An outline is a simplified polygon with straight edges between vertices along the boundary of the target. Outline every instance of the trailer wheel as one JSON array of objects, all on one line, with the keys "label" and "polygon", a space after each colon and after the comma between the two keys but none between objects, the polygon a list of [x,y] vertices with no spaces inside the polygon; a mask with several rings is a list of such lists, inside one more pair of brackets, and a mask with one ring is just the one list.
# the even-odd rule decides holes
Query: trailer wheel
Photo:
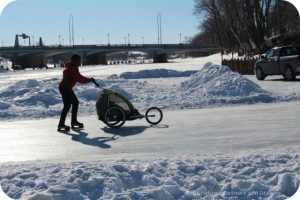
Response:
[{"label": "trailer wheel", "polygon": [[124,125],[125,121],[126,121],[126,117],[125,112],[121,107],[109,107],[105,113],[105,115],[104,120],[106,125],[112,128],[118,128]]},{"label": "trailer wheel", "polygon": [[161,110],[162,109],[160,109],[156,107],[152,107],[150,108],[146,111],[145,116],[147,122],[153,125],[156,125],[160,123],[163,118],[163,114]]}]

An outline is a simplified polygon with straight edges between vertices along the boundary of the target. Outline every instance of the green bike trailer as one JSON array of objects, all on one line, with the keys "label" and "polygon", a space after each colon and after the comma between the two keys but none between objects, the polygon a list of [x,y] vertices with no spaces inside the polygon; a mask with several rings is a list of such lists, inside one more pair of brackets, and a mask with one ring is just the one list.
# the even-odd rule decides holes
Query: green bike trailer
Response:
[{"label": "green bike trailer", "polygon": [[163,117],[161,109],[154,107],[149,108],[144,115],[140,114],[138,110],[133,107],[132,103],[128,99],[117,92],[109,89],[103,89],[101,94],[97,101],[96,106],[97,113],[98,119],[102,121],[107,125],[112,128],[118,128],[124,125],[126,120],[132,121],[133,120],[145,118],[147,122],[152,125],[156,125],[160,123]]}]

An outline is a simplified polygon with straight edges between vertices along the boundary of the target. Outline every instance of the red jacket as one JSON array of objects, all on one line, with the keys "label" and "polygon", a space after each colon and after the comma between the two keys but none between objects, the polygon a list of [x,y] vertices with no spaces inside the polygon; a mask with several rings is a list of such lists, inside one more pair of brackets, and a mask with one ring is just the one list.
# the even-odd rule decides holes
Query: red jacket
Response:
[{"label": "red jacket", "polygon": [[84,83],[82,84],[91,82],[91,79],[85,77],[80,74],[78,67],[74,63],[71,62],[67,63],[66,62],[65,68],[63,72],[63,78],[59,85],[59,88],[66,88],[71,89],[75,86],[76,82],[82,83]]}]

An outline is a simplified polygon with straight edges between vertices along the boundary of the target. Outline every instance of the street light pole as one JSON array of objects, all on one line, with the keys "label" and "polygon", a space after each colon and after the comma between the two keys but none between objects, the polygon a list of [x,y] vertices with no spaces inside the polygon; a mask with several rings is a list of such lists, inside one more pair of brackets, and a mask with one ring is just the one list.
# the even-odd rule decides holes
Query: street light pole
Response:
[{"label": "street light pole", "polygon": [[61,46],[61,35],[59,35],[59,46]]},{"label": "street light pole", "polygon": [[128,45],[130,45],[130,34],[128,34]]},{"label": "street light pole", "polygon": [[69,38],[70,46],[73,44],[74,47],[74,26],[73,15],[70,15],[69,20]]},{"label": "street light pole", "polygon": [[144,36],[142,36],[142,45],[144,45]]},{"label": "street light pole", "polygon": [[161,14],[162,13],[158,12],[157,19],[158,34],[158,44],[162,44],[162,31],[161,18]]},{"label": "street light pole", "polygon": [[71,15],[72,19],[72,35],[73,45],[74,47],[74,28],[73,15]]},{"label": "street light pole", "polygon": [[71,26],[70,17],[68,18],[69,26],[69,44],[71,47]]},{"label": "street light pole", "polygon": [[108,47],[110,44],[110,34],[107,35]]}]

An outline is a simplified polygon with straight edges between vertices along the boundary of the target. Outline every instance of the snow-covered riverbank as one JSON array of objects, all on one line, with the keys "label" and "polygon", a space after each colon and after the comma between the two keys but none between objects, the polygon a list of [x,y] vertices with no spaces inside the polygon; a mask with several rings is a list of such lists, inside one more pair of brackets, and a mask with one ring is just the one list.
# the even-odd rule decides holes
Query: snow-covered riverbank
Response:
[{"label": "snow-covered riverbank", "polygon": [[[185,72],[175,71],[169,71],[167,77],[165,69],[148,69],[146,75],[144,71],[139,71],[131,74],[131,79],[118,78],[118,75],[112,75],[97,79],[101,87],[113,89],[127,97],[138,109],[143,110],[151,106],[155,106],[170,110],[210,107],[214,107],[243,104],[269,103],[296,100],[300,100],[300,90],[297,82],[289,83],[288,88],[268,88],[271,84],[268,85],[263,82],[257,82],[230,70],[225,66],[216,65],[207,63],[205,66],[199,66],[200,71],[194,71],[190,77],[185,77]],[[42,78],[14,81],[0,89],[0,119],[4,120],[53,117],[60,114],[62,105],[62,101],[57,86],[61,78],[56,78]],[[79,84],[75,90],[81,102],[80,109],[80,114],[89,115],[95,113],[95,103],[101,91],[92,84],[84,85]],[[88,69],[96,73],[94,77],[101,73],[96,66]],[[181,82],[174,78],[179,75],[184,77],[178,78]],[[284,87],[286,83],[281,81]],[[156,78],[158,77],[166,77],[168,78]],[[161,83],[162,79],[166,83]],[[152,80],[151,77],[157,77]],[[189,67],[183,67],[184,69]]]},{"label": "snow-covered riverbank", "polygon": [[87,162],[56,164],[36,164],[14,165],[1,168],[0,179],[4,189],[12,198],[17,199],[19,198],[33,200],[41,199],[45,200],[56,199],[70,199],[74,200],[95,199],[105,200],[110,199],[157,199],[166,200],[179,199],[183,200],[196,199],[271,199],[283,200],[295,193],[300,182],[299,149],[289,150],[290,151],[268,154],[261,152],[254,154],[240,156],[236,155],[228,157],[223,155],[205,156],[199,155],[189,156],[178,159],[158,159],[153,161],[137,160],[121,160],[114,162]]}]

